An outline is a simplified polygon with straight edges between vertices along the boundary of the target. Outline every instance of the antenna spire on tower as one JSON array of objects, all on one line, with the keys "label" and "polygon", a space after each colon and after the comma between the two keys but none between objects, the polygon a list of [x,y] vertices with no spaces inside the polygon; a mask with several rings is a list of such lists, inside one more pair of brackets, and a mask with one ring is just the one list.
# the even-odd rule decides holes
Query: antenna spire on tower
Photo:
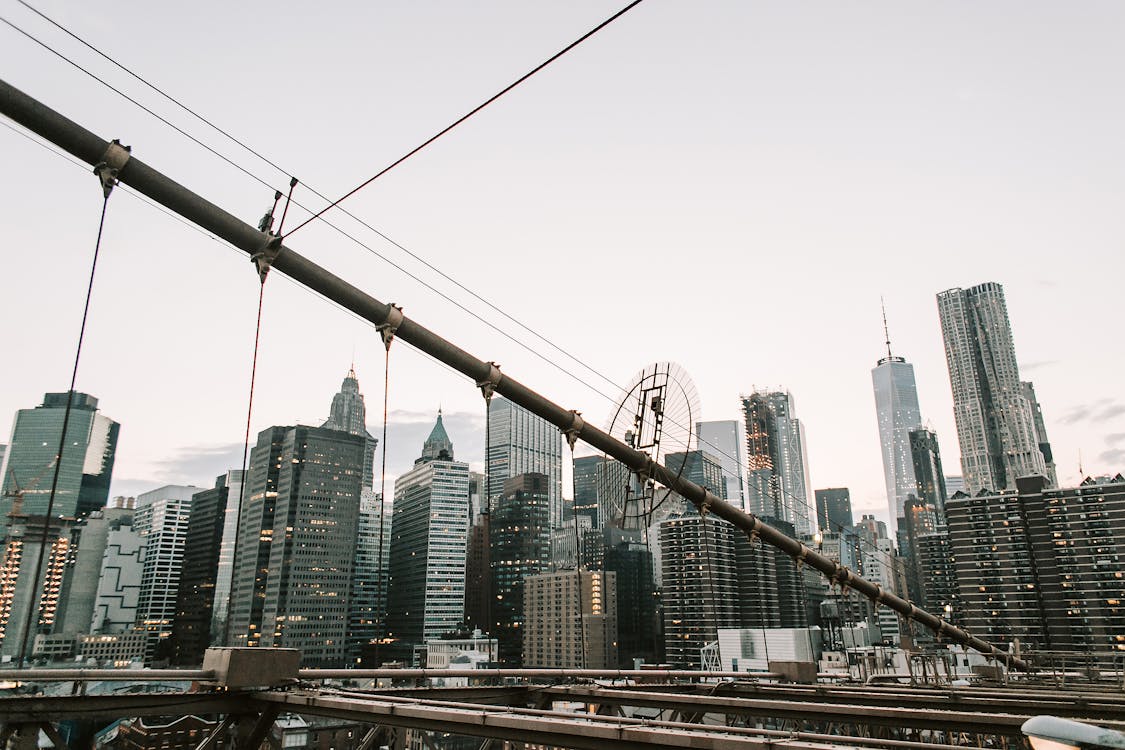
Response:
[{"label": "antenna spire on tower", "polygon": [[885,337],[885,342],[887,349],[887,357],[892,358],[891,346],[887,321],[884,298],[881,295],[880,299]]}]

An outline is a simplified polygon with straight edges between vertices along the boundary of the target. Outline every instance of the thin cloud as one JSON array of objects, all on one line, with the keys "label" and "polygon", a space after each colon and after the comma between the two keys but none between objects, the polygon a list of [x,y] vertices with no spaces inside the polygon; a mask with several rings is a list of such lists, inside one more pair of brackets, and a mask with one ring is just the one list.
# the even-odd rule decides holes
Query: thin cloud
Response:
[{"label": "thin cloud", "polygon": [[1099,422],[1103,422],[1125,413],[1125,404],[1112,404],[1102,410],[1092,417],[1093,420]]},{"label": "thin cloud", "polygon": [[1064,424],[1074,424],[1085,421],[1098,422],[1105,422],[1125,413],[1125,404],[1119,403],[1109,398],[1102,398],[1089,403],[1074,406],[1058,420]]},{"label": "thin cloud", "polygon": [[1112,446],[1120,442],[1125,441],[1125,433],[1111,433],[1104,436],[1104,440],[1107,445]]},{"label": "thin cloud", "polygon": [[1047,368],[1056,364],[1060,361],[1058,360],[1042,360],[1018,364],[1021,372],[1025,373]]},{"label": "thin cloud", "polygon": [[1120,465],[1125,462],[1125,449],[1112,449],[1102,452],[1099,456],[1099,460],[1105,463]]}]

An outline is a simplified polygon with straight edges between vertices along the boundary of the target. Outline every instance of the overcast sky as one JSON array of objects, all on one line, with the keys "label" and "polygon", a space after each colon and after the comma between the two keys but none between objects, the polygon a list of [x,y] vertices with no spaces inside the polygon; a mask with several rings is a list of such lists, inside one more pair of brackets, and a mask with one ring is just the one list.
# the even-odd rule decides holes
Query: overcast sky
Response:
[{"label": "overcast sky", "polygon": [[[348,201],[347,209],[617,383],[654,360],[675,360],[694,376],[706,419],[735,419],[739,394],[765,386],[791,389],[806,430],[813,487],[849,486],[859,509],[887,517],[870,371],[884,350],[878,299],[885,296],[894,351],[915,364],[923,415],[938,433],[949,474],[960,473],[950,393],[934,296],[943,289],[997,280],[1005,286],[1022,376],[1035,382],[1064,484],[1077,481],[1080,452],[1087,475],[1125,469],[1120,296],[1125,222],[1125,5],[1118,2],[680,2],[648,0],[524,85]],[[623,2],[381,2],[336,4],[39,2],[41,9],[325,194],[341,195],[615,11]],[[169,481],[205,484],[240,457],[258,281],[245,257],[120,190],[112,197],[78,385],[122,425],[113,492],[131,494]],[[7,128],[0,128],[5,178],[0,181],[1,435],[9,435],[14,413],[67,386],[101,199],[94,177]],[[608,393],[607,384],[338,212],[331,221],[544,356],[536,356],[322,223],[294,233],[289,245],[561,403],[601,423],[612,405],[562,369]],[[322,420],[353,358],[376,435],[381,425],[383,350],[372,328],[276,275],[267,284],[254,428]],[[132,144],[134,155],[253,224],[269,206],[272,192],[7,27],[0,27],[0,68],[5,79],[101,136]],[[408,466],[441,404],[459,457],[480,462],[484,403],[470,382],[400,344],[391,352],[391,471]],[[10,0],[1,1],[3,14],[269,183],[283,188],[286,176],[231,144]],[[307,206],[322,206],[302,185],[294,196]],[[289,228],[308,214],[294,207]]]}]

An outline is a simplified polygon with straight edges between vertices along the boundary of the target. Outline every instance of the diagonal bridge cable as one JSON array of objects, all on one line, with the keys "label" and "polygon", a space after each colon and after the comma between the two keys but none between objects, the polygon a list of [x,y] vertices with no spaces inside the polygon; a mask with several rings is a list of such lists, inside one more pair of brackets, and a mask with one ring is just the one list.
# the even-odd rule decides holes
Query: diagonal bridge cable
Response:
[{"label": "diagonal bridge cable", "polygon": [[[360,217],[339,205],[339,211],[490,309],[606,383],[616,391],[625,392],[617,382],[464,284]],[[17,1],[51,24],[189,115],[283,174],[290,176],[291,172],[149,81],[88,41],[23,0]],[[410,278],[571,377],[610,403],[617,403],[618,399],[610,396],[531,348],[490,322],[465,307],[389,258],[321,216],[319,220],[368,252],[406,275]],[[10,21],[0,17],[1,21],[56,56],[124,98],[193,142],[264,186],[274,188],[269,183],[185,131]],[[329,197],[306,183],[301,184],[321,200],[330,201]],[[312,214],[312,210],[294,200],[294,204]]]},{"label": "diagonal bridge cable", "polygon": [[329,211],[399,165],[407,160],[517,87],[585,41],[639,4],[643,0],[634,0],[627,5],[572,42],[476,107],[427,139],[408,152],[377,172],[372,176],[294,228],[288,235],[291,235]]}]

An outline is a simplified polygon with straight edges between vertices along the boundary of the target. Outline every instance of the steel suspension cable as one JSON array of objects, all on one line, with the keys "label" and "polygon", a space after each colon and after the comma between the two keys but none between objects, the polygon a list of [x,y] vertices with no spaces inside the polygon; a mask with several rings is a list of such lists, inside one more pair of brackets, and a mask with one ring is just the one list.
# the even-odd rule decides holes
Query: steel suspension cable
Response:
[{"label": "steel suspension cable", "polygon": [[386,612],[389,601],[389,580],[384,563],[384,539],[386,527],[385,514],[387,500],[385,488],[386,478],[386,460],[389,405],[389,362],[390,340],[385,345],[383,416],[381,451],[379,535],[377,545],[377,582],[380,602],[376,609],[377,663],[379,651],[378,645],[386,638]]},{"label": "steel suspension cable", "polygon": [[627,5],[498,92],[408,152],[377,172],[369,178],[305,220],[289,233],[291,235],[345,201],[376,180],[407,160],[517,87],[566,54],[639,4],[643,0],[634,0]]},{"label": "steel suspension cable", "polygon": [[75,394],[76,382],[87,325],[92,294],[109,200],[113,184],[104,189],[103,204],[101,210],[78,338],[59,440],[55,457],[52,481],[46,509],[43,516],[43,528],[32,581],[32,589],[18,651],[17,668],[23,668],[32,621],[39,619],[42,613],[36,602],[46,594],[47,588],[45,581],[42,586],[42,593],[37,598],[49,534],[69,425]]}]

